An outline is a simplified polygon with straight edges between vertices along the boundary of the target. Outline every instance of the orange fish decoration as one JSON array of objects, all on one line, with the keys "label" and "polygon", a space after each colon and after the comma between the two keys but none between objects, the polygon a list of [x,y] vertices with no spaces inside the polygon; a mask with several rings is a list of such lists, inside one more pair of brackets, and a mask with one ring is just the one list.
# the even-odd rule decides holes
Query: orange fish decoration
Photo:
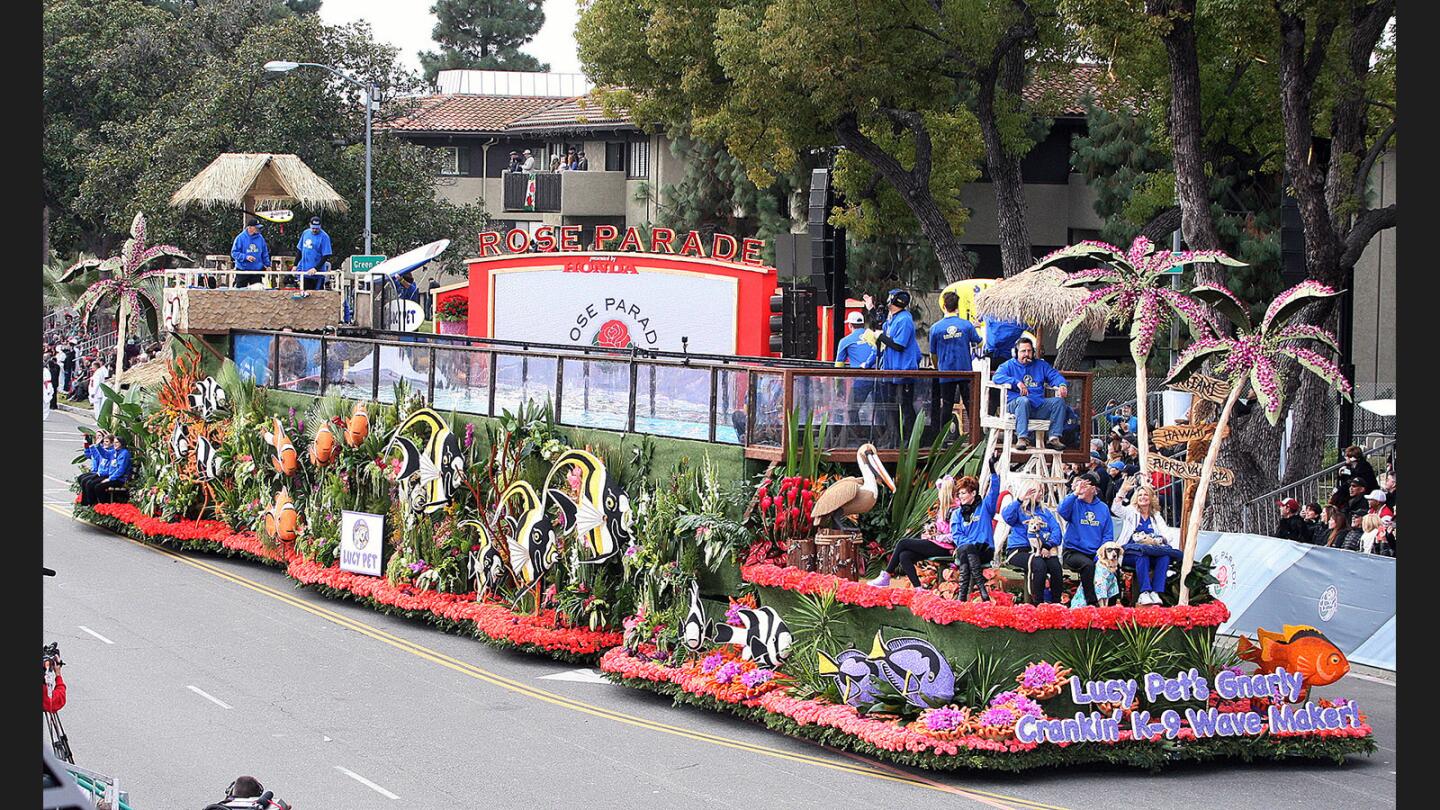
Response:
[{"label": "orange fish decoration", "polygon": [[283,542],[293,542],[297,537],[299,525],[299,514],[288,492],[288,488],[283,488],[277,493],[274,503],[263,515],[265,532],[270,537]]},{"label": "orange fish decoration", "polygon": [[1299,701],[1305,701],[1311,687],[1332,684],[1349,672],[1350,665],[1346,656],[1321,632],[1310,626],[1284,625],[1280,634],[1257,627],[1258,644],[1242,635],[1236,646],[1240,659],[1258,664],[1257,674],[1272,673],[1281,666],[1288,672],[1302,674],[1304,685]]},{"label": "orange fish decoration", "polygon": [[284,432],[280,419],[277,417],[272,419],[272,430],[264,431],[263,435],[266,442],[270,444],[273,451],[272,462],[276,471],[288,476],[293,475],[298,471],[299,465],[298,453],[292,443]]},{"label": "orange fish decoration", "polygon": [[338,443],[334,433],[328,424],[322,423],[317,430],[309,451],[309,460],[312,465],[325,466],[332,462],[338,454]]},{"label": "orange fish decoration", "polygon": [[368,437],[369,425],[367,409],[365,402],[356,402],[344,430],[344,438],[347,445],[352,448],[358,447]]}]

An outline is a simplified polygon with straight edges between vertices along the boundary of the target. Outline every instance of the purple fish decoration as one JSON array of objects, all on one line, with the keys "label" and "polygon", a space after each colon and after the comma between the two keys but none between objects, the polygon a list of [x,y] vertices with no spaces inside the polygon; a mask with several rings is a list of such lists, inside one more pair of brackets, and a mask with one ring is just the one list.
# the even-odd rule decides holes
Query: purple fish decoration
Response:
[{"label": "purple fish decoration", "polygon": [[878,631],[868,660],[876,664],[882,676],[911,704],[923,708],[937,707],[954,700],[955,674],[946,658],[928,641],[913,637],[904,637],[885,641]]},{"label": "purple fish decoration", "polygon": [[876,680],[881,674],[878,665],[868,659],[865,653],[857,649],[846,649],[833,658],[818,650],[818,673],[831,677],[835,682],[845,703],[858,708],[874,703],[880,695]]}]

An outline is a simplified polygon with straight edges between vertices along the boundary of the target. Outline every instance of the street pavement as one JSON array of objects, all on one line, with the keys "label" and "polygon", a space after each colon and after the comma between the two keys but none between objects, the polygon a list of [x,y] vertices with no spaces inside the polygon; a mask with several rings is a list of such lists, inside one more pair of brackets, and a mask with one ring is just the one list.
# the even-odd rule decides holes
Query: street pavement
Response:
[{"label": "street pavement", "polygon": [[44,562],[59,574],[44,581],[44,635],[61,646],[70,701],[61,713],[78,765],[119,779],[136,809],[201,807],[217,799],[235,776],[250,773],[298,809],[509,806],[613,808],[688,807],[988,807],[1225,806],[1229,808],[1384,807],[1395,805],[1395,691],[1393,675],[1372,672],[1316,691],[1319,696],[1355,697],[1375,728],[1380,749],[1373,757],[1351,756],[1346,764],[1210,764],[1172,768],[1156,775],[1129,768],[1092,767],[1035,771],[1017,775],[938,774],[890,766],[767,731],[764,727],[600,681],[592,669],[489,648],[479,642],[297,588],[281,571],[247,561],[156,549],[69,518],[72,494],[67,487],[85,418],[57,411],[44,425]]}]

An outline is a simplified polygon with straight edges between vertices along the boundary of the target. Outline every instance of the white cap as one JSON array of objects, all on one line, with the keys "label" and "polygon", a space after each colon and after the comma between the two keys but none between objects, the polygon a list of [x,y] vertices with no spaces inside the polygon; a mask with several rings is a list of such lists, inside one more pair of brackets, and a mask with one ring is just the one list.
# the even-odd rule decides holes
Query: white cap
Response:
[{"label": "white cap", "polygon": [[846,317],[846,323],[850,325],[864,325],[864,315],[858,311],[853,311]]},{"label": "white cap", "polygon": [[1374,500],[1382,503],[1386,501],[1386,494],[1382,489],[1377,489],[1367,494],[1366,498],[1370,500]]}]

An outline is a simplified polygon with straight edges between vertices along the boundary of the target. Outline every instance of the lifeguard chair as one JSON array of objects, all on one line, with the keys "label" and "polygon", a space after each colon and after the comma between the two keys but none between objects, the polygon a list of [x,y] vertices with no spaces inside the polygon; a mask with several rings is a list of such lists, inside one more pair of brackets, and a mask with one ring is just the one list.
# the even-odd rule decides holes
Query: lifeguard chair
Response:
[{"label": "lifeguard chair", "polygon": [[[1027,450],[1016,450],[1015,445],[1016,417],[1005,409],[1006,386],[992,382],[988,360],[982,359],[973,366],[981,374],[980,397],[980,426],[988,433],[982,458],[988,459],[999,446],[1001,455],[998,467],[1001,477],[1001,486],[1008,490],[1011,476],[1021,476],[1040,482],[1043,488],[1045,506],[1055,509],[1068,492],[1062,464],[1062,451],[1046,447],[1048,431],[1052,428],[1048,420],[1030,418],[1028,426],[1036,435],[1036,443]],[[988,479],[981,479],[982,495],[988,488]],[[1017,462],[1023,463],[1018,470],[1012,469]]]}]

